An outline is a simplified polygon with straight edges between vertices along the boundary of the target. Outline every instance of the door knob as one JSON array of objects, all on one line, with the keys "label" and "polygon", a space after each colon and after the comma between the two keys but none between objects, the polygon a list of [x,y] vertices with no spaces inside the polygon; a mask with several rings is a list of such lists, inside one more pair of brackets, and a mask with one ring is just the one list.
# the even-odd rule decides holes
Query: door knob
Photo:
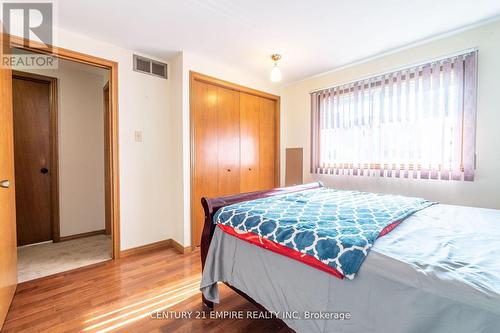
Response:
[{"label": "door knob", "polygon": [[40,172],[43,174],[47,174],[48,173],[48,169],[44,167],[40,169]]},{"label": "door knob", "polygon": [[2,188],[6,188],[7,190],[10,186],[10,181],[8,180],[3,180],[1,181],[0,182],[0,187]]}]

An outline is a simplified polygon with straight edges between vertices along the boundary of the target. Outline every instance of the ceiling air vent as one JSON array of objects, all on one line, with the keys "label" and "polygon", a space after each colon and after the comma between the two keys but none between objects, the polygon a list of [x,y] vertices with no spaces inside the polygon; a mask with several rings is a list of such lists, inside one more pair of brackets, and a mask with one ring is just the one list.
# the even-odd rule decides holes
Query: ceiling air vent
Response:
[{"label": "ceiling air vent", "polygon": [[155,76],[160,77],[167,79],[168,78],[167,71],[167,64],[163,63],[137,55],[133,55],[134,72],[135,71]]}]

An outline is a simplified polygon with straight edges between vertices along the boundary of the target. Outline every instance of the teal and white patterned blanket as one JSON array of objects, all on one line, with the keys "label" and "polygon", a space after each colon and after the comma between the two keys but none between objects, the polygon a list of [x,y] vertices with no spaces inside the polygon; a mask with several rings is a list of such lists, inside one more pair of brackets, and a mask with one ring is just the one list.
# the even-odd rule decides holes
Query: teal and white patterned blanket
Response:
[{"label": "teal and white patterned blanket", "polygon": [[214,216],[214,222],[232,228],[237,232],[254,234],[297,252],[309,255],[339,272],[348,279],[353,279],[372,246],[378,237],[390,231],[395,226],[410,215],[435,203],[423,199],[402,196],[320,188],[243,202],[221,208]]}]

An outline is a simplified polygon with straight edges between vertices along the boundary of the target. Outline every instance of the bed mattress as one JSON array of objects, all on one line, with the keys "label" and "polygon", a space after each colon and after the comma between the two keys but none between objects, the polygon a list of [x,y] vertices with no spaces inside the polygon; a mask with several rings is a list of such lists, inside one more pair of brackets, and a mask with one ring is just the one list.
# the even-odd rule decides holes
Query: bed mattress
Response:
[{"label": "bed mattress", "polygon": [[300,332],[497,332],[500,325],[500,210],[495,210],[438,204],[417,212],[390,233],[377,240],[354,280],[340,280],[327,273],[233,237],[216,228],[209,250],[201,282],[201,290],[208,300],[219,302],[217,282],[226,282],[244,292],[270,311],[276,312],[292,328]]}]

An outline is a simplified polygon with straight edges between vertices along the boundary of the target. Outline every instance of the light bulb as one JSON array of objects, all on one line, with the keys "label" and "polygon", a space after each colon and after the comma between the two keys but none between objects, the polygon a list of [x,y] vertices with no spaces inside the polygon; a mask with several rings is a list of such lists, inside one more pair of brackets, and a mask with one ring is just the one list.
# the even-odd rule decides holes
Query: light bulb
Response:
[{"label": "light bulb", "polygon": [[270,77],[270,80],[273,82],[277,82],[281,81],[282,77],[282,76],[281,72],[277,64],[275,64],[272,69]]}]

